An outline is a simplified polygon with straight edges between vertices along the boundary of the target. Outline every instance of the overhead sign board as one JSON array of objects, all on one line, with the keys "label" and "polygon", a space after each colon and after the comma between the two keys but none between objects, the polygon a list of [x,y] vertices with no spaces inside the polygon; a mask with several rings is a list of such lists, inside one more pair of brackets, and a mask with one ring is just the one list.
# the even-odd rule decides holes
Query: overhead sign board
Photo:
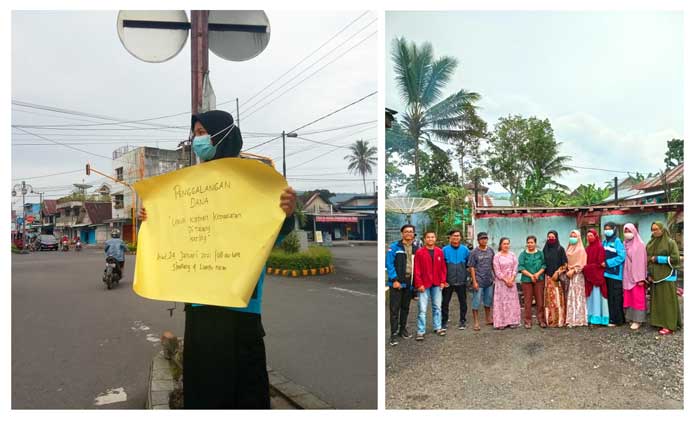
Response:
[{"label": "overhead sign board", "polygon": [[270,26],[269,21],[264,11],[246,10],[233,11],[229,10],[212,10],[209,14],[209,49],[215,54],[223,59],[233,61],[245,61],[253,58],[260,54],[268,45],[270,37]]},{"label": "overhead sign board", "polygon": [[129,53],[141,60],[153,63],[165,62],[178,54],[186,43],[189,33],[189,23],[187,15],[184,10],[169,10],[155,11],[133,10],[123,10],[118,13],[117,24],[117,29],[120,40]]}]

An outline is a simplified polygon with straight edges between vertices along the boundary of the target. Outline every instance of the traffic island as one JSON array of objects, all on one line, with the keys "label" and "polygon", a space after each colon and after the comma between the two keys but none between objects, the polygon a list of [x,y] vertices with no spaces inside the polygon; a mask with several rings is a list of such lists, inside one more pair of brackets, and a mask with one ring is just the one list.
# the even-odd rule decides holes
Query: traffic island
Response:
[{"label": "traffic island", "polygon": [[267,274],[279,276],[300,277],[323,275],[334,272],[335,269],[332,263],[332,255],[329,249],[317,246],[313,246],[304,251],[295,251],[291,249],[286,250],[282,248],[273,249],[269,256],[266,267]]},{"label": "traffic island", "polygon": [[[162,349],[154,356],[150,366],[147,391],[148,395],[146,409],[183,409],[182,380],[182,338],[176,338],[172,333],[166,331],[161,338]],[[293,382],[283,375],[273,370],[268,365],[267,369],[270,386],[271,409],[332,409],[331,406],[310,392],[304,387]]]}]

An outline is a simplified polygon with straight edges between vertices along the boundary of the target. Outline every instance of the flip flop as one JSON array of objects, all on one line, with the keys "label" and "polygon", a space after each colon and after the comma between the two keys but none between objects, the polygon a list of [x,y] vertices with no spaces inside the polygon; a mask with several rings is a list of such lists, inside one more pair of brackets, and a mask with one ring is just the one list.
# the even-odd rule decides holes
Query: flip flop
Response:
[{"label": "flip flop", "polygon": [[474,323],[473,330],[476,331],[480,331],[480,327],[478,323],[476,323],[475,325]]},{"label": "flip flop", "polygon": [[664,328],[660,330],[659,329],[659,334],[662,335],[669,335],[673,333],[674,332],[668,329]]}]

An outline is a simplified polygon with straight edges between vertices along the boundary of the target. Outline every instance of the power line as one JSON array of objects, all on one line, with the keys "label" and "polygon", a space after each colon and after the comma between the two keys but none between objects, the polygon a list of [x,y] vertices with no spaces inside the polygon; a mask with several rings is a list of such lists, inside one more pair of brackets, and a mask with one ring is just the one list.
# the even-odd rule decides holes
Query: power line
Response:
[{"label": "power line", "polygon": [[[375,31],[372,33],[332,60],[316,70],[305,78],[283,92],[279,95],[268,102],[249,113],[245,114],[244,118],[248,118],[259,111],[272,103],[287,93],[300,85],[321,71],[341,58],[364,42],[377,33],[377,31]],[[254,104],[251,108],[255,106]],[[278,87],[281,88],[282,86]]]},{"label": "power line", "polygon": [[[377,90],[371,93],[338,109],[323,116],[313,121],[288,132],[288,133],[295,132],[299,130],[307,127],[313,124],[329,117],[339,112],[372,96],[377,94]],[[244,151],[250,151],[260,147],[280,138],[281,138],[281,135],[264,142],[258,144],[249,148]]]},{"label": "power line", "polygon": [[274,101],[289,91],[318,73],[332,63],[344,56],[349,52],[361,44],[371,36],[377,33],[377,30],[344,52],[334,59],[312,73],[297,84],[276,97],[271,101],[261,107],[250,113],[248,111],[276,92],[280,90],[285,86],[293,81],[298,77],[342,46],[368,27],[374,23],[377,20],[375,19],[353,34],[344,41],[336,46],[327,53],[319,58],[310,65],[303,69],[283,84],[268,93],[249,107],[241,111],[242,119],[246,118]]},{"label": "power line", "polygon": [[[365,11],[335,34],[315,50],[306,56],[281,75],[255,94],[242,102],[239,107],[244,105],[254,98],[256,97],[276,82],[285,76],[303,62],[313,55],[343,32],[349,27],[368,13],[370,11]],[[221,103],[221,105],[227,104],[232,102],[236,99]]]},{"label": "power line", "polygon": [[301,166],[306,164],[319,158],[327,155],[339,149],[344,148],[350,147],[352,144],[351,142],[350,144],[339,146],[334,149],[331,150],[299,164],[295,166],[289,168],[289,170],[300,167]]},{"label": "power line", "polygon": [[68,148],[95,156],[101,157],[107,159],[112,160],[112,158],[110,157],[91,152],[59,142],[50,139],[36,134],[34,134],[24,129],[20,128],[17,128],[20,130],[28,134],[33,135],[37,137],[58,145],[62,145]]},{"label": "power line", "polygon": [[[87,112],[77,111],[51,106],[37,104],[16,100],[12,100],[13,105],[35,109],[46,110],[54,112],[77,116],[82,116],[104,120],[115,121],[110,123],[101,123],[101,125],[117,125],[128,126],[127,124],[133,122],[109,116],[86,113]],[[74,128],[84,125],[74,124],[63,125],[61,124],[52,124],[54,125],[34,126],[23,126],[29,128],[45,128],[60,129],[64,127]],[[143,125],[150,125],[157,128],[150,128],[153,129],[164,129],[179,128],[172,126],[168,126],[160,124],[140,124]],[[90,126],[98,125],[98,123],[89,125]],[[130,126],[132,128],[138,128],[134,127]]]},{"label": "power line", "polygon": [[12,181],[28,180],[32,179],[36,179],[54,176],[61,175],[72,174],[70,173],[84,172],[84,169],[77,169],[79,170],[61,172],[59,173],[36,176],[29,177],[17,178],[12,179]]},{"label": "power line", "polygon": [[367,121],[354,124],[351,124],[343,126],[335,127],[327,129],[314,131],[312,132],[303,133],[300,135],[310,135],[327,132],[330,132],[353,127],[358,126],[370,124],[374,124],[376,125],[377,120],[369,120],[371,121]]}]

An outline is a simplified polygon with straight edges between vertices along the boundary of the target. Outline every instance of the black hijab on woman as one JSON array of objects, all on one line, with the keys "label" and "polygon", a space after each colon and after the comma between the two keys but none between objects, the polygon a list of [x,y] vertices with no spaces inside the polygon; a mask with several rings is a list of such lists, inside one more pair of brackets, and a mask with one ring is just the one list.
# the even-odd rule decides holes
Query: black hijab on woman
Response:
[{"label": "black hijab on woman", "polygon": [[215,156],[210,160],[214,160],[229,157],[239,157],[243,142],[239,128],[236,126],[229,132],[231,126],[234,122],[232,115],[227,112],[219,110],[212,110],[201,114],[193,115],[191,121],[191,132],[194,128],[195,122],[199,121],[211,137],[213,144],[217,144],[225,135],[226,137],[217,147]]},{"label": "black hijab on woman", "polygon": [[552,244],[546,241],[543,249],[543,253],[546,267],[545,272],[546,276],[552,276],[558,268],[567,263],[567,259],[565,250],[561,245],[558,238],[558,231],[552,230],[547,233],[547,236],[552,233],[555,237],[556,243]]}]

